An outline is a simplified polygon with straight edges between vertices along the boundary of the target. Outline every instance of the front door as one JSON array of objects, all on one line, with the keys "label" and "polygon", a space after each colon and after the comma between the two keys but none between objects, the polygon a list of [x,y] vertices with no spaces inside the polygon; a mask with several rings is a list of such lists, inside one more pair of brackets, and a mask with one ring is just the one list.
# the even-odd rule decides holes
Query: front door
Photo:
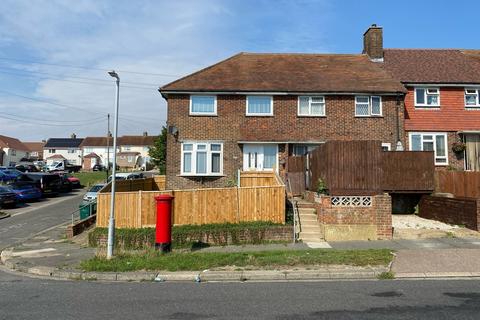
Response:
[{"label": "front door", "polygon": [[465,152],[466,158],[465,156],[466,165],[465,169],[471,171],[480,171],[480,134],[465,134],[465,142],[466,148]]},{"label": "front door", "polygon": [[277,158],[278,148],[276,144],[245,144],[243,148],[243,171],[271,171],[275,170],[278,166],[277,162]]}]

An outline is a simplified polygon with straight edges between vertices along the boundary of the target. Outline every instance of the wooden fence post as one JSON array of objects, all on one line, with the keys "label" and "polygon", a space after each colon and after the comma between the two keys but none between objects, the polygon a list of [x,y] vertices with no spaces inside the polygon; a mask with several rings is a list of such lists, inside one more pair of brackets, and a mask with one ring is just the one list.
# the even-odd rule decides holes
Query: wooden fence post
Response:
[{"label": "wooden fence post", "polygon": [[137,224],[139,228],[141,228],[143,227],[142,222],[142,212],[143,214],[142,207],[142,190],[139,190],[138,193],[138,197],[137,214]]}]

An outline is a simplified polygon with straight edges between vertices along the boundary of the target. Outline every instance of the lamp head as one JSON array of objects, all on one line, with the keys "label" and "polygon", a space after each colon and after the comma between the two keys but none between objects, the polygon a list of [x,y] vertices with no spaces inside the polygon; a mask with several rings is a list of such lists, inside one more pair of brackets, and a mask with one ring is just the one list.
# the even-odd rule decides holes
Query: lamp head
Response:
[{"label": "lamp head", "polygon": [[117,79],[118,81],[119,79],[119,77],[117,73],[113,70],[112,71],[108,71],[108,74],[112,77]]}]

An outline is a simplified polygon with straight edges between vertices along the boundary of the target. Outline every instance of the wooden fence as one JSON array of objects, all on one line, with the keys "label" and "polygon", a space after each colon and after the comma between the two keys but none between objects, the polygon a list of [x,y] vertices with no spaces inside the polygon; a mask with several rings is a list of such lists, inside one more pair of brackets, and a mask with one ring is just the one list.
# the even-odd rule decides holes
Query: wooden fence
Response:
[{"label": "wooden fence", "polygon": [[[170,194],[174,196],[173,205],[173,224],[178,225],[220,223],[235,223],[249,221],[269,221],[279,223],[285,223],[285,187],[274,173],[242,173],[240,181],[245,184],[256,184],[271,183],[271,186],[246,186],[226,188],[215,188],[188,190],[153,191],[119,192],[115,194],[115,223],[117,228],[134,228],[151,227],[155,225],[156,213],[156,205],[154,197],[161,194]],[[110,193],[99,193],[97,197],[97,227],[107,227],[110,209]]]},{"label": "wooden fence", "polygon": [[[165,176],[154,176],[153,178],[149,178],[129,180],[116,180],[116,192],[121,192],[140,191],[138,190],[147,191],[158,191],[165,190]],[[111,192],[111,183],[109,183],[99,192],[101,193]]]},{"label": "wooden fence", "polygon": [[240,172],[240,184],[242,187],[263,186],[274,186],[282,183],[279,183],[277,175],[273,172],[257,172],[254,171],[250,172]]},{"label": "wooden fence", "polygon": [[401,152],[386,152],[381,150],[381,141],[330,141],[321,145],[304,157],[290,157],[288,161],[288,177],[292,186],[292,193],[301,193],[306,188],[313,191],[317,189],[319,179],[324,180],[331,195],[376,194],[383,192],[402,192],[406,193],[425,192],[431,192],[434,188],[434,163],[433,152],[413,152],[409,151]]},{"label": "wooden fence", "polygon": [[435,171],[435,192],[446,193],[450,193],[458,197],[465,197],[480,198],[480,172],[462,171]]}]

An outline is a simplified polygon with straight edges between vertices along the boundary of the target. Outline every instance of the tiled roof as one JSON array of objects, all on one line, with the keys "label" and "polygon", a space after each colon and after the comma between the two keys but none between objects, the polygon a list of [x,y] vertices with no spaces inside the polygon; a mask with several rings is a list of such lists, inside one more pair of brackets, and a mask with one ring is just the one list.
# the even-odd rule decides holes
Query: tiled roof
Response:
[{"label": "tiled roof", "polygon": [[384,67],[396,78],[405,83],[480,83],[480,50],[441,49],[384,49]]},{"label": "tiled roof", "polygon": [[24,145],[31,151],[43,151],[43,148],[45,144],[45,142],[23,142]]},{"label": "tiled roof", "polygon": [[[94,146],[106,147],[107,145],[107,137],[86,137],[81,144],[80,147],[96,147]],[[113,140],[114,139],[110,138],[108,140],[108,145],[111,146],[113,145]]]},{"label": "tiled roof", "polygon": [[272,54],[241,53],[230,58],[204,69],[161,87],[159,91],[164,94],[170,91],[185,91],[206,92],[210,91],[229,92],[306,92],[369,92],[384,93],[404,92],[405,88],[387,72],[376,63],[370,61],[366,55],[362,54]]},{"label": "tiled roof", "polygon": [[48,159],[66,159],[66,158],[59,154],[55,154],[53,155],[46,158]]},{"label": "tiled roof", "polygon": [[83,140],[82,138],[50,138],[45,145],[44,148],[79,148],[79,147]]},{"label": "tiled roof", "polygon": [[99,156],[97,154],[92,152],[93,153],[90,153],[84,156],[84,158],[99,158]]},{"label": "tiled roof", "polygon": [[11,148],[17,150],[26,151],[30,151],[30,149],[18,139],[6,136],[0,135],[0,148]]}]

